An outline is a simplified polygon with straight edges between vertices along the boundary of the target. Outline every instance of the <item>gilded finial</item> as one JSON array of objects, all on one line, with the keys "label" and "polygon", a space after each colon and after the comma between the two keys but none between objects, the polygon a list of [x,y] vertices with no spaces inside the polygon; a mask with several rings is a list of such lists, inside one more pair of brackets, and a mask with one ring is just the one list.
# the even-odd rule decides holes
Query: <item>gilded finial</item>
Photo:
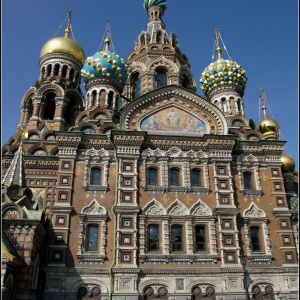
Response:
[{"label": "gilded finial", "polygon": [[265,100],[264,93],[263,89],[260,89],[259,97],[262,107],[262,108],[264,115],[264,119],[268,118],[267,117],[266,112]]},{"label": "gilded finial", "polygon": [[65,36],[63,37],[68,38],[69,36],[69,34],[71,30],[71,15],[72,11],[70,8],[68,11],[68,19],[67,28],[65,30]]},{"label": "gilded finial", "polygon": [[107,38],[105,40],[105,50],[109,50],[109,47],[111,42],[109,37],[107,35]]},{"label": "gilded finial", "polygon": [[221,59],[221,55],[222,49],[220,48],[219,41],[219,30],[217,27],[215,30],[215,36],[216,52],[218,56],[218,59]]},{"label": "gilded finial", "polygon": [[20,135],[21,141],[19,147],[19,149],[22,149],[23,144],[23,140],[27,139],[28,137],[28,132],[24,130],[22,130],[21,134],[20,132],[21,137]]}]

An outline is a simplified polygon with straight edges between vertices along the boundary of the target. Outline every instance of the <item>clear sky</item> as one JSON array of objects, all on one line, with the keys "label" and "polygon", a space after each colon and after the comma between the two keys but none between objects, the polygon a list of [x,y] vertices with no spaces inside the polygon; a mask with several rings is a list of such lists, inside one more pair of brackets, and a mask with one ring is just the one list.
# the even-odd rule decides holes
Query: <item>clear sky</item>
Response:
[{"label": "clear sky", "polygon": [[[298,102],[299,97],[298,90],[299,71],[298,50],[298,0],[285,1],[279,0],[232,0],[228,1],[220,0],[210,1],[190,0],[186,1],[168,0],[164,19],[168,34],[173,32],[177,35],[182,52],[187,55],[197,84],[197,93],[203,96],[198,84],[202,72],[212,61],[215,28],[219,28],[223,41],[232,60],[238,63],[246,70],[248,81],[244,96],[246,118],[251,119],[257,124],[259,120],[259,92],[261,88],[265,91],[268,105],[266,110],[270,117],[274,117],[281,127],[281,139],[287,141],[285,153],[294,157],[298,171],[298,150],[299,146],[298,133]],[[131,0],[127,1],[115,0],[86,0],[82,1],[60,0],[2,0],[2,117],[2,146],[15,133],[20,117],[20,103],[27,90],[37,81],[39,72],[39,54],[44,43],[55,36],[63,36],[66,22],[57,33],[65,18],[69,9],[72,9],[72,27],[75,39],[89,57],[99,50],[108,20],[110,21],[113,46],[116,53],[126,60],[131,51],[140,32],[146,28],[148,17],[143,7],[143,0]],[[224,50],[221,57],[229,59]]]}]

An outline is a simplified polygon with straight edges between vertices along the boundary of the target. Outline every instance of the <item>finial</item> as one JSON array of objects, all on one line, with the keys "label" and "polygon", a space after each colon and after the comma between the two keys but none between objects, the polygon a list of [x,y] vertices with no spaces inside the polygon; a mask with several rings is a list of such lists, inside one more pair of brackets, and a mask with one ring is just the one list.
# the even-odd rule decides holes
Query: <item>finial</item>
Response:
[{"label": "finial", "polygon": [[105,44],[105,50],[109,50],[109,48],[111,41],[110,36],[111,38],[110,27],[110,22],[108,19],[107,28],[107,36],[104,42]]},{"label": "finial", "polygon": [[72,11],[70,8],[68,11],[68,19],[67,28],[65,30],[65,36],[63,37],[68,38],[69,34],[71,30],[71,15]]},{"label": "finial", "polygon": [[20,135],[21,135],[20,139],[21,138],[20,146],[19,144],[19,149],[22,149],[23,144],[23,140],[27,139],[28,137],[28,132],[24,130],[23,130]]},{"label": "finial", "polygon": [[220,48],[219,41],[219,30],[217,27],[215,30],[215,36],[216,52],[219,60],[220,58],[221,60],[221,55],[222,49]]},{"label": "finial", "polygon": [[264,90],[262,89],[260,89],[259,97],[260,103],[261,101],[262,108],[264,115],[265,120],[267,118],[266,111],[265,101]]}]

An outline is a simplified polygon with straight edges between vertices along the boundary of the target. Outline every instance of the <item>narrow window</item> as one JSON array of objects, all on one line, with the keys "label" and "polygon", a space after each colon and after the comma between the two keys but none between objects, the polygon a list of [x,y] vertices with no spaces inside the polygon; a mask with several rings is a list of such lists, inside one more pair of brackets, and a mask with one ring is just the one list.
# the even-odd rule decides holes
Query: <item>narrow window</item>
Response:
[{"label": "narrow window", "polygon": [[237,104],[238,113],[239,112],[241,112],[241,103],[240,99],[238,99]]},{"label": "narrow window", "polygon": [[55,76],[58,76],[59,74],[60,65],[58,64],[56,64],[54,68],[54,72]]},{"label": "narrow window", "polygon": [[206,250],[205,239],[205,226],[196,226],[195,230],[196,238],[195,237],[196,245],[196,251],[204,251]]},{"label": "narrow window", "polygon": [[161,35],[162,37],[161,32],[157,32],[156,38],[156,42],[157,44],[161,43]]},{"label": "narrow window", "polygon": [[182,246],[182,226],[178,225],[174,225],[173,227],[172,225],[172,250],[173,252],[178,251],[182,251],[183,247]]},{"label": "narrow window", "polygon": [[243,174],[244,182],[244,188],[247,189],[252,189],[252,178],[251,173],[245,173]]},{"label": "narrow window", "polygon": [[223,112],[227,112],[227,108],[226,101],[225,99],[222,99],[222,104]]},{"label": "narrow window", "polygon": [[71,68],[69,76],[71,81],[74,79],[75,71],[73,68]]},{"label": "narrow window", "polygon": [[192,186],[199,187],[201,186],[201,174],[200,170],[192,170]]},{"label": "narrow window", "polygon": [[155,79],[156,83],[156,88],[158,88],[165,87],[167,84],[167,79],[166,72],[161,70],[157,72],[156,75]]},{"label": "narrow window", "polygon": [[148,228],[148,247],[149,251],[158,251],[159,249],[159,226],[157,225],[150,225]]},{"label": "narrow window", "polygon": [[87,228],[87,251],[97,251],[98,245],[98,226],[94,225],[89,225]]},{"label": "narrow window", "polygon": [[96,90],[92,91],[92,106],[95,106],[96,104],[96,91],[94,91]]},{"label": "narrow window", "polygon": [[112,107],[113,103],[113,96],[114,94],[111,90],[108,95],[108,104],[107,102],[108,107]]},{"label": "narrow window", "polygon": [[140,96],[141,93],[140,88],[140,81],[139,74],[137,74],[133,77],[132,82],[132,98],[134,99]]},{"label": "narrow window", "polygon": [[101,177],[101,169],[95,168],[91,170],[91,185],[100,185]]},{"label": "narrow window", "polygon": [[260,251],[259,234],[259,227],[251,227],[250,230],[251,239],[252,249],[253,252],[258,252]]},{"label": "narrow window", "polygon": [[157,169],[153,168],[149,168],[149,174],[148,172],[149,176],[148,181],[149,185],[157,185],[158,182],[157,177]]},{"label": "narrow window", "polygon": [[66,78],[67,74],[68,66],[64,65],[62,71],[62,77],[65,78]]},{"label": "narrow window", "polygon": [[47,68],[47,76],[50,76],[51,75],[52,65],[48,65]]},{"label": "narrow window", "polygon": [[171,186],[179,186],[179,170],[177,169],[171,169],[170,174],[170,180]]}]

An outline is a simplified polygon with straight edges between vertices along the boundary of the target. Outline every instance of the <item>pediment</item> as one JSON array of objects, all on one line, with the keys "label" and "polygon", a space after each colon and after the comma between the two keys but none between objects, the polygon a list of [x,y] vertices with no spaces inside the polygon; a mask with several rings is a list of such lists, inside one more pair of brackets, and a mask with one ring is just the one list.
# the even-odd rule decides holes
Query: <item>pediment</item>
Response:
[{"label": "pediment", "polygon": [[223,135],[228,133],[228,127],[227,122],[222,112],[214,105],[205,99],[196,94],[177,86],[168,86],[164,88],[150,92],[129,103],[124,109],[121,116],[121,125],[123,130],[138,131],[145,131],[151,134],[173,135],[181,135],[185,134],[199,136],[206,134],[219,134]]}]

